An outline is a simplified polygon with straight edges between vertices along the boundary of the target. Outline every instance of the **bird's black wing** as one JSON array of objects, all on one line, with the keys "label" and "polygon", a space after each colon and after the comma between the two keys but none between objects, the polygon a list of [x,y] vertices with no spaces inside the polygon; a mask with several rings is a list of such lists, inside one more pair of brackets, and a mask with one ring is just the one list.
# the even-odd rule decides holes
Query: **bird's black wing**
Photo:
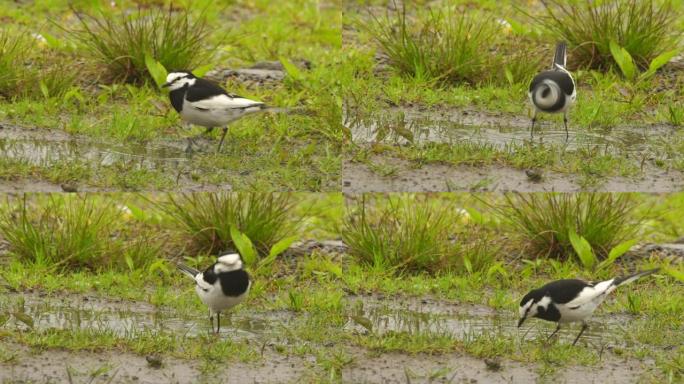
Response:
[{"label": "bird's black wing", "polygon": [[565,280],[560,280],[549,283],[539,289],[545,295],[550,296],[553,302],[559,304],[564,304],[574,300],[585,287],[590,286],[589,284],[581,280],[575,279],[563,279]]},{"label": "bird's black wing", "polygon": [[210,81],[201,78],[197,78],[195,84],[188,88],[186,95],[186,101],[194,102],[210,98],[214,96],[223,95],[227,95],[233,97],[233,95],[229,95],[223,88],[216,84]]}]

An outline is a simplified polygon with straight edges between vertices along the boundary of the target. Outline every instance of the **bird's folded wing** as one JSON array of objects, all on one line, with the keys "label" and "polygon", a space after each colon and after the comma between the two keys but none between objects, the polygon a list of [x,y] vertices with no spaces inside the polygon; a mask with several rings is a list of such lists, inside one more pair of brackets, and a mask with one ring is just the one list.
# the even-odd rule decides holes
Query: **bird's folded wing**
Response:
[{"label": "bird's folded wing", "polygon": [[195,108],[207,110],[236,109],[243,109],[263,105],[263,103],[248,99],[239,97],[231,97],[227,95],[217,95],[209,98],[196,101],[186,101],[189,105]]},{"label": "bird's folded wing", "polygon": [[567,303],[566,306],[571,307],[581,306],[586,304],[595,300],[601,300],[614,289],[613,280],[607,280],[594,285],[595,286],[588,286],[583,289],[576,298]]}]

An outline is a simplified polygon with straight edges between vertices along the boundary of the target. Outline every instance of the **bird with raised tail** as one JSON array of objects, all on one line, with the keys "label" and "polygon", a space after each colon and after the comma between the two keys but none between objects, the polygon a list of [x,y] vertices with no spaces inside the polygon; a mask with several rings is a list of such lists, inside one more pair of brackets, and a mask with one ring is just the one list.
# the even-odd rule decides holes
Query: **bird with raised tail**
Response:
[{"label": "bird with raised tail", "polygon": [[550,70],[543,71],[535,76],[530,85],[528,95],[533,107],[531,134],[532,138],[538,112],[551,113],[563,113],[563,118],[567,141],[569,135],[567,122],[568,122],[567,114],[569,109],[574,103],[576,99],[576,89],[574,79],[570,73],[566,68],[567,55],[565,42],[559,42],[557,45],[552,66]]},{"label": "bird with raised tail", "polygon": [[181,271],[190,277],[195,281],[195,290],[200,299],[210,309],[210,319],[213,332],[213,318],[215,313],[217,319],[217,324],[216,333],[220,333],[220,316],[221,312],[232,308],[244,300],[248,294],[251,283],[249,275],[243,268],[243,262],[239,254],[233,253],[218,257],[217,261],[203,272],[180,263],[176,265]]},{"label": "bird with raised tail", "polygon": [[[191,124],[207,127],[205,134],[217,127],[222,127],[223,131],[217,151],[220,151],[228,129],[228,124],[248,115],[269,109],[263,102],[251,100],[228,92],[213,82],[197,77],[188,71],[174,71],[167,74],[166,83],[161,86],[170,89],[169,96],[173,108],[180,114],[181,119]],[[192,140],[190,140],[188,149],[192,148]]]},{"label": "bird with raised tail", "polygon": [[572,344],[575,345],[584,331],[588,328],[586,321],[607,296],[618,287],[632,282],[641,277],[655,273],[660,269],[653,269],[640,272],[627,276],[608,280],[596,283],[573,279],[567,279],[555,281],[533,290],[523,297],[520,303],[519,310],[520,317],[518,327],[522,325],[527,318],[534,317],[558,323],[555,331],[550,335],[549,339],[559,331],[562,324],[578,321],[582,323],[582,328]]}]

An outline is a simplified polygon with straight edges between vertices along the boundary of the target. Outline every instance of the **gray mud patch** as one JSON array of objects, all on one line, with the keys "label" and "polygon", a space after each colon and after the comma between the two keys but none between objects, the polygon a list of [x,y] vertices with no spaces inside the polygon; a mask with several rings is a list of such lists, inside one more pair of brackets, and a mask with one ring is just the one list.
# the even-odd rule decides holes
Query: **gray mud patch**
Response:
[{"label": "gray mud patch", "polygon": [[356,360],[348,369],[343,370],[343,382],[356,383],[530,383],[537,382],[576,383],[580,384],[596,382],[598,372],[600,372],[600,383],[634,383],[639,381],[639,376],[645,370],[640,363],[606,358],[600,365],[592,367],[572,366],[561,369],[550,377],[539,377],[536,366],[509,360],[499,360],[495,362],[500,366],[497,370],[492,370],[484,360],[456,353],[436,356],[423,354],[413,356],[391,352],[376,356],[365,356]]},{"label": "gray mud patch", "polygon": [[14,358],[10,361],[0,362],[0,382],[63,382],[86,383],[177,383],[216,382],[216,377],[231,378],[224,382],[238,383],[275,383],[294,382],[305,372],[306,367],[301,358],[284,356],[266,351],[261,363],[246,363],[236,362],[228,364],[222,364],[210,373],[202,373],[199,362],[167,357],[161,358],[161,367],[157,368],[150,366],[145,356],[114,351],[98,353],[54,350],[39,352],[17,345],[11,345],[7,347]]},{"label": "gray mud patch", "polygon": [[372,162],[393,168],[390,176],[379,175],[365,164],[349,161],[343,161],[343,193],[381,192],[442,192],[446,191],[497,192],[515,191],[520,192],[578,192],[582,191],[623,192],[648,191],[655,193],[679,191],[684,188],[684,173],[676,171],[666,171],[659,169],[650,169],[644,172],[642,176],[632,178],[620,177],[610,177],[605,179],[597,186],[585,187],[580,176],[561,173],[544,170],[540,181],[531,181],[525,170],[502,166],[476,167],[463,165],[455,166],[440,164],[426,164],[416,168],[408,161],[400,159],[375,157]]},{"label": "gray mud patch", "polygon": [[[262,346],[260,359],[249,362],[234,362],[226,355],[226,363],[220,360],[182,359],[167,355],[155,356],[162,364],[157,369],[147,362],[148,355],[113,350],[91,351],[39,350],[11,342],[0,353],[0,382],[108,382],[173,383],[214,382],[217,377],[230,378],[229,382],[254,382],[263,383],[308,382],[322,373],[315,353],[289,354],[282,344],[315,346],[285,338],[277,332],[308,316],[287,311],[263,312],[241,309],[225,325],[221,337]],[[541,366],[502,358],[482,359],[456,352],[432,355],[393,352],[381,353],[346,344],[337,346],[325,344],[326,349],[334,348],[352,358],[341,369],[341,381],[347,383],[390,383],[529,382],[549,380],[572,383],[593,382],[597,368],[602,371],[602,382],[636,382],[641,373],[651,368],[651,361],[619,360],[607,354],[596,367],[574,366],[559,368],[551,374],[541,374]],[[25,313],[34,318],[34,329],[56,328],[61,329],[88,328],[105,329],[134,338],[133,329],[172,333],[182,337],[208,331],[207,318],[201,314],[176,314],[148,303],[73,294],[47,297],[41,294],[9,294],[11,304],[5,303],[5,309],[21,300]],[[467,305],[430,298],[403,298],[374,296],[348,296],[346,300],[356,315],[368,318],[379,335],[388,332],[425,332],[429,334],[448,332],[458,339],[465,339],[493,333],[503,336],[525,332],[516,329],[514,315],[482,305]],[[611,314],[605,317],[597,316],[581,340],[596,349],[620,344],[617,340],[620,324],[630,321],[631,316]],[[544,337],[553,330],[553,325],[535,321],[530,327],[527,338]],[[367,331],[351,319],[338,331],[355,333]],[[560,332],[560,342],[571,342],[577,329],[569,327]],[[22,332],[32,332],[27,326]],[[22,326],[9,324],[2,327]]]}]

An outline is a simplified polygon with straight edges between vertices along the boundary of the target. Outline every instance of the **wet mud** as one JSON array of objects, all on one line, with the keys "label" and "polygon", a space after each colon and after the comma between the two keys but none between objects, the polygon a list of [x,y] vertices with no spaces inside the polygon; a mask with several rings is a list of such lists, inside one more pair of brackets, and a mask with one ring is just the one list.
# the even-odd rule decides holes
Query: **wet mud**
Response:
[{"label": "wet mud", "polygon": [[515,191],[520,192],[578,192],[582,191],[627,192],[641,191],[658,192],[670,192],[684,189],[684,173],[677,171],[668,171],[657,169],[652,169],[639,176],[633,178],[621,177],[610,177],[602,180],[600,184],[587,187],[580,176],[543,170],[540,181],[531,180],[525,170],[510,167],[496,166],[479,167],[462,165],[454,166],[439,164],[426,164],[418,167],[406,160],[376,156],[371,161],[389,166],[397,170],[388,176],[382,176],[370,169],[366,164],[347,161],[343,161],[343,192],[348,193],[379,192],[440,192],[444,191],[499,192]]},{"label": "wet mud", "polygon": [[[305,382],[321,374],[315,357],[282,352],[275,347],[284,341],[278,330],[308,315],[289,311],[259,312],[243,309],[233,315],[222,330],[221,337],[263,345],[260,359],[250,362],[212,362],[217,365],[207,372],[201,361],[164,356],[151,356],[113,350],[77,351],[31,349],[13,342],[3,342],[5,350],[0,361],[0,382],[95,382],[184,383],[213,381],[217,377],[231,378],[230,382],[284,383]],[[597,366],[566,366],[551,374],[542,374],[539,365],[504,358],[482,359],[459,352],[435,354],[388,352],[381,353],[350,345],[339,345],[353,359],[340,370],[342,383],[497,383],[540,382],[581,383],[592,382],[597,369],[602,372],[602,382],[636,383],[640,375],[653,367],[653,361],[622,360],[606,353]],[[554,326],[538,321],[521,330],[515,326],[515,315],[480,305],[468,305],[431,298],[408,298],[400,300],[378,295],[347,297],[351,315],[367,317],[378,336],[390,332],[398,332],[438,334],[447,333],[461,340],[491,333],[528,338],[546,337]],[[137,329],[159,332],[163,331],[191,337],[201,332],[208,332],[208,319],[200,313],[180,315],[145,302],[114,300],[88,295],[71,295],[10,294],[12,301],[23,300],[26,313],[35,318],[34,330],[51,328],[68,329],[79,327],[105,329],[121,334]],[[595,316],[581,342],[598,350],[619,346],[624,324],[634,318],[628,315]],[[351,318],[339,331],[347,333],[362,333],[370,331],[356,322]],[[571,342],[577,329],[561,330],[559,342]],[[148,362],[152,358],[161,362],[160,366]],[[33,332],[28,327],[23,332]]]}]

